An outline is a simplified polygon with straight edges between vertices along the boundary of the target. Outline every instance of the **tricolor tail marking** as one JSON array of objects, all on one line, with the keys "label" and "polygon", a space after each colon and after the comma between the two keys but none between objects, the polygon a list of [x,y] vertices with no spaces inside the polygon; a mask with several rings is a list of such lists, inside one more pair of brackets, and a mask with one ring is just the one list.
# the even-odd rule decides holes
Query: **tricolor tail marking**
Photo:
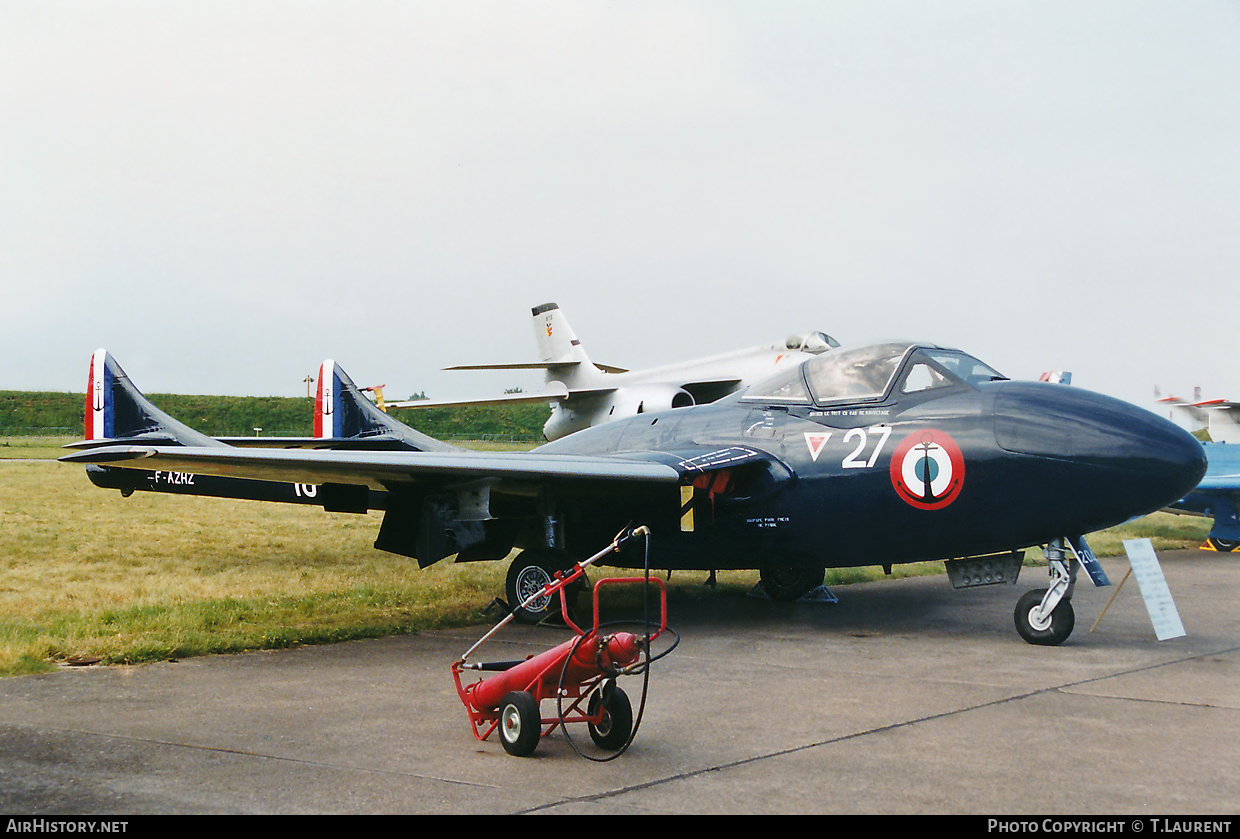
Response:
[{"label": "tricolor tail marking", "polygon": [[341,414],[339,407],[340,386],[336,376],[336,366],[334,361],[329,359],[323,362],[320,368],[316,400],[314,435],[319,438],[333,438],[341,436]]},{"label": "tricolor tail marking", "polygon": [[92,355],[85,408],[85,436],[86,440],[111,439],[114,435],[113,424],[111,372],[108,368],[106,351],[100,348]]}]

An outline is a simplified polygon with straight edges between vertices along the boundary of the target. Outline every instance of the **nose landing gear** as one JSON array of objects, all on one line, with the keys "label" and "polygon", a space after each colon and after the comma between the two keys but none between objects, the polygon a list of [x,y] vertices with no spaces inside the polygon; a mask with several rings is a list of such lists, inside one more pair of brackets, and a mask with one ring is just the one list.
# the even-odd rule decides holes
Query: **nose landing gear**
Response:
[{"label": "nose landing gear", "polygon": [[1110,585],[1109,581],[1082,537],[1071,539],[1059,538],[1045,546],[1051,580],[1048,588],[1029,591],[1018,600],[1014,615],[1016,628],[1021,637],[1030,644],[1046,646],[1061,645],[1071,634],[1076,623],[1071,598],[1078,569],[1083,567],[1097,586]]},{"label": "nose landing gear", "polygon": [[1029,643],[1036,645],[1054,646],[1063,643],[1071,633],[1075,624],[1074,611],[1070,601],[1066,599],[1060,601],[1047,612],[1045,606],[1050,594],[1049,589],[1036,589],[1028,592],[1019,599],[1015,611],[1015,622],[1018,633]]}]

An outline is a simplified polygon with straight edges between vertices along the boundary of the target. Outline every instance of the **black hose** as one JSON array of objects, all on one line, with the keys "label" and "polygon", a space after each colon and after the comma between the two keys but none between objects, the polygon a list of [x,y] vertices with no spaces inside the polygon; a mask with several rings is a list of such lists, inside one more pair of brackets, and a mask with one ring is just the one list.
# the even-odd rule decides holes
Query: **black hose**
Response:
[{"label": "black hose", "polygon": [[[669,629],[664,630],[675,636],[675,641],[669,649],[652,658],[650,647],[650,599],[649,595],[650,581],[650,534],[648,530],[644,533],[644,584],[643,589],[644,625],[647,635],[643,645],[645,660],[639,671],[619,669],[610,677],[613,681],[620,675],[635,675],[638,671],[643,675],[643,686],[637,713],[634,717],[629,735],[625,744],[612,754],[605,757],[599,757],[583,754],[569,733],[564,721],[563,697],[564,676],[579,644],[585,639],[585,635],[579,636],[570,651],[561,674],[557,692],[557,708],[560,720],[560,727],[564,730],[566,739],[579,756],[595,762],[606,762],[616,759],[630,747],[640,726],[644,712],[648,691],[650,665],[670,653],[679,643],[680,639],[677,633]],[[599,625],[600,631],[603,627],[634,623],[630,621],[616,621]],[[602,687],[598,687],[601,698]]]}]

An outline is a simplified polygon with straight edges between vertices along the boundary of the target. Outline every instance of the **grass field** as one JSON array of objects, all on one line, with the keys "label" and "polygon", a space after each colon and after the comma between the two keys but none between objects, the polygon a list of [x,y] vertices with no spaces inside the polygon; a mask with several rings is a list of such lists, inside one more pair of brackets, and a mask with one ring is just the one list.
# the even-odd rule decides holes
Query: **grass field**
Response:
[{"label": "grass field", "polygon": [[[502,592],[507,563],[439,563],[421,571],[413,561],[372,549],[381,514],[327,514],[315,507],[137,493],[129,498],[91,486],[82,468],[43,459],[60,455],[59,440],[10,439],[0,446],[0,675],[38,672],[73,663],[138,663],[211,653],[291,646],[415,632],[419,629],[495,622],[499,615],[482,611]],[[1208,520],[1157,514],[1089,539],[1099,556],[1122,552],[1121,539],[1149,536],[1159,551],[1198,546],[1208,530]],[[712,591],[701,584],[705,574],[687,572],[672,579],[672,598],[743,596],[757,581],[757,572],[720,572],[720,586]],[[882,576],[878,569],[846,569],[827,577],[832,587]],[[942,572],[941,562],[895,567],[899,575]],[[1027,563],[1041,559],[1036,549]]]},{"label": "grass field", "polygon": [[32,436],[28,437],[0,437],[0,460],[7,459],[54,459],[65,453],[62,446],[80,439],[80,437],[63,437]]}]

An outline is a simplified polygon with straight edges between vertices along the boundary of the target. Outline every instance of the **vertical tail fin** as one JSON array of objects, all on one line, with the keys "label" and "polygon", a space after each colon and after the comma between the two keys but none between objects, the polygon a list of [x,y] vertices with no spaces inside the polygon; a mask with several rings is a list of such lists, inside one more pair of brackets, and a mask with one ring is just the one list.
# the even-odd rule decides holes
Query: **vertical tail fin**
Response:
[{"label": "vertical tail fin", "polygon": [[314,437],[322,439],[360,441],[390,440],[392,448],[401,448],[422,451],[457,451],[459,447],[436,440],[400,422],[368,399],[334,360],[328,359],[320,366],[314,416]]},{"label": "vertical tail fin", "polygon": [[532,313],[536,340],[542,362],[571,364],[576,363],[590,364],[589,359],[562,311],[556,303],[548,303],[533,308]]},{"label": "vertical tail fin", "polygon": [[154,406],[133,384],[115,359],[105,349],[99,349],[91,357],[84,420],[86,441],[123,440],[139,440],[145,442],[160,442],[191,446],[219,446],[224,444],[187,426]]}]

